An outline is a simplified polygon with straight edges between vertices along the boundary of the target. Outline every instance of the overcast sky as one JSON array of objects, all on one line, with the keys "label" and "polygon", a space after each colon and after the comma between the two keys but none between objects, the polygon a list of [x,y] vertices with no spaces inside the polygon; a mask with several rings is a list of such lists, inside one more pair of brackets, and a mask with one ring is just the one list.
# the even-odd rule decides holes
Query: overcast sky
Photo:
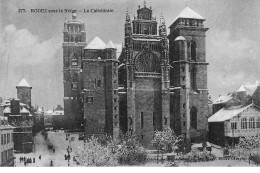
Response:
[{"label": "overcast sky", "polygon": [[[73,9],[77,10],[90,9],[113,9],[113,13],[77,13],[78,19],[82,20],[85,24],[88,42],[96,36],[98,36],[106,43],[110,40],[117,44],[122,44],[124,37],[124,24],[127,7],[132,18],[135,14],[139,4],[143,6],[143,0],[43,0],[0,0],[0,56],[1,60],[0,67],[0,95],[4,98],[16,97],[16,86],[22,78],[26,79],[32,87],[32,104],[51,109],[58,104],[63,105],[63,81],[62,68],[63,64],[62,55],[62,36],[63,25],[65,18],[70,19],[71,13],[31,13],[30,9]],[[213,99],[217,98],[219,94],[226,94],[230,91],[235,91],[243,84],[255,83],[260,77],[260,1],[256,0],[146,0],[147,7],[152,6],[153,11],[153,15],[159,19],[162,12],[166,21],[166,25],[170,26],[176,17],[185,6],[186,2],[190,8],[206,18],[205,27],[211,28],[207,31],[206,47],[206,58],[210,65],[208,67],[208,84],[209,92]],[[26,9],[27,13],[18,13],[18,9]]]}]

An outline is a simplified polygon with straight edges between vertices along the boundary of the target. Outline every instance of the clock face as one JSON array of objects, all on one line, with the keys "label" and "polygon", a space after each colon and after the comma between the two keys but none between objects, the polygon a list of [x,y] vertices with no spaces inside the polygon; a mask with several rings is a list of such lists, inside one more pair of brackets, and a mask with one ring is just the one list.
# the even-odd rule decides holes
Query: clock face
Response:
[{"label": "clock face", "polygon": [[145,52],[143,53],[142,53],[135,58],[135,66],[137,71],[140,72],[160,72],[160,63],[159,59],[154,53],[150,52]]}]

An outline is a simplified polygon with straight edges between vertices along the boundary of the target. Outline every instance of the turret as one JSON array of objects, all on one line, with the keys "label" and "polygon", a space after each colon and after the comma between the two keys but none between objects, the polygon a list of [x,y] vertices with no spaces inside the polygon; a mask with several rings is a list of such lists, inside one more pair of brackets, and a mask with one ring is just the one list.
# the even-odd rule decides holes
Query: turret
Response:
[{"label": "turret", "polygon": [[187,61],[187,44],[186,39],[182,36],[178,36],[174,41],[174,50],[175,50],[174,52],[173,61],[177,61],[182,60]]},{"label": "turret", "polygon": [[25,104],[30,108],[31,108],[31,91],[32,87],[29,84],[25,79],[22,79],[16,87],[17,89],[17,96],[20,100],[21,102]]},{"label": "turret", "polygon": [[128,10],[127,11],[126,15],[125,28],[125,37],[132,35],[132,31],[131,22],[130,16]]}]

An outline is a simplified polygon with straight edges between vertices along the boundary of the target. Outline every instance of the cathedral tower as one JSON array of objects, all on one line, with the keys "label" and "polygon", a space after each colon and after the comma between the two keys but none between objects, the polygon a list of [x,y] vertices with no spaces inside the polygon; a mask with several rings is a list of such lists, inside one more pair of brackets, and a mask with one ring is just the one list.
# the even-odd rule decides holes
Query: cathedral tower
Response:
[{"label": "cathedral tower", "polygon": [[83,118],[83,114],[81,106],[80,97],[81,86],[80,81],[80,74],[82,58],[84,55],[84,48],[87,44],[86,43],[86,36],[84,23],[78,20],[76,15],[74,12],[72,15],[72,19],[64,22],[64,28],[63,35],[64,33],[63,50],[63,68],[64,90],[64,114],[68,121],[68,128],[75,128],[75,126],[79,126],[82,122]]},{"label": "cathedral tower", "polygon": [[119,59],[120,63],[119,68],[119,94],[120,102],[119,100],[120,108],[120,128],[123,122],[127,122],[127,127],[121,128],[122,132],[127,131],[131,133],[136,133],[144,145],[148,145],[152,139],[155,130],[161,130],[169,126],[169,117],[170,113],[169,106],[169,74],[168,44],[165,23],[163,17],[161,17],[159,29],[157,28],[158,24],[156,20],[153,16],[151,7],[147,8],[145,2],[143,8],[138,8],[136,17],[131,21],[130,16],[127,11],[125,26],[125,43],[122,55]]},{"label": "cathedral tower", "polygon": [[168,35],[169,41],[169,60],[172,67],[170,74],[170,85],[174,88],[174,92],[171,95],[171,126],[177,134],[184,134],[194,142],[197,140],[204,140],[206,136],[207,128],[208,104],[207,72],[207,66],[205,48],[206,31],[209,29],[204,27],[203,23],[205,19],[188,7],[184,8],[170,27],[170,34]]},{"label": "cathedral tower", "polygon": [[98,136],[107,134],[116,138],[118,137],[119,133],[118,96],[117,89],[118,91],[118,75],[117,71],[118,67],[118,62],[116,58],[116,49],[114,45],[111,41],[106,45],[100,38],[96,37],[85,47],[84,51],[85,51],[82,68],[84,99],[84,117],[86,121],[86,132],[87,136],[98,135]]}]

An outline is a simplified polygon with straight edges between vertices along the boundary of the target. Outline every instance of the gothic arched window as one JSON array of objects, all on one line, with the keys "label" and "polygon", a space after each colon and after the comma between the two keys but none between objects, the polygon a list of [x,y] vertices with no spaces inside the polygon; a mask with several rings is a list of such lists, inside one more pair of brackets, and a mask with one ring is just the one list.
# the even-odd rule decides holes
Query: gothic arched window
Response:
[{"label": "gothic arched window", "polygon": [[191,60],[196,61],[196,42],[192,41],[190,44],[191,52]]},{"label": "gothic arched window", "polygon": [[195,129],[197,129],[197,108],[196,107],[192,107],[190,111],[190,117],[191,115],[190,121],[191,127]]},{"label": "gothic arched window", "polygon": [[191,88],[195,90],[196,90],[196,69],[194,66],[191,70],[190,74]]}]

